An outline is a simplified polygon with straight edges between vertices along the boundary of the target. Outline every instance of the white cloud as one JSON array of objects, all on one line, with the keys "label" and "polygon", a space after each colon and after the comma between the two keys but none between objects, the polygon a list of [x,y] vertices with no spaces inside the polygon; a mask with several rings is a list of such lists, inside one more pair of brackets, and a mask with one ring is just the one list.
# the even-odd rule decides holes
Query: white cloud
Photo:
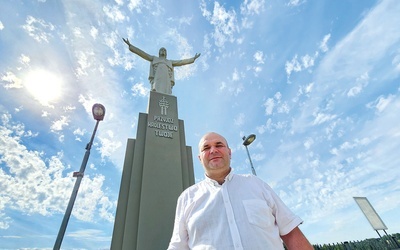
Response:
[{"label": "white cloud", "polygon": [[221,82],[219,89],[221,91],[225,90],[227,87],[227,86],[226,82],[222,81],[224,82]]},{"label": "white cloud", "polygon": [[96,241],[104,241],[99,235],[103,234],[103,232],[102,230],[94,229],[85,229],[83,230],[79,230],[72,232],[68,233],[68,236],[74,238],[79,241],[86,241],[88,238],[93,239]]},{"label": "white cloud", "polygon": [[315,57],[312,57],[307,54],[308,55],[303,56],[301,60],[302,60],[302,68],[305,69],[309,68],[310,67],[314,66]]},{"label": "white cloud", "polygon": [[[112,222],[114,219],[112,208],[114,208],[109,205],[112,204],[109,200],[105,195],[101,188],[103,184],[105,179],[104,175],[97,175],[92,178],[91,179],[89,175],[85,175],[85,179],[81,184],[79,195],[76,201],[72,214],[78,219],[82,221],[91,221],[98,220],[97,216],[101,216],[102,219]],[[108,202],[103,201],[107,200]]]},{"label": "white cloud", "polygon": [[74,27],[72,30],[72,34],[77,38],[82,38],[80,39],[84,38],[84,35],[86,34],[83,34],[82,29],[79,27]]},{"label": "white cloud", "polygon": [[299,88],[298,95],[307,94],[311,93],[313,89],[314,85],[314,82],[312,82],[304,86],[300,86]]},{"label": "white cloud", "polygon": [[67,112],[76,110],[76,107],[74,106],[68,105],[64,107],[63,106],[63,110]]},{"label": "white cloud", "polygon": [[232,79],[228,79],[229,84],[228,84],[224,81],[221,82],[219,86],[219,91],[221,92],[225,92],[233,95],[234,96],[238,96],[244,89],[243,83],[239,81],[232,81]]},{"label": "white cloud", "polygon": [[389,96],[389,97],[385,99],[386,98],[379,98],[378,102],[376,106],[376,109],[380,112],[382,112],[389,104],[392,101],[393,97],[394,96]]},{"label": "white cloud", "polygon": [[338,116],[329,114],[322,113],[315,113],[314,116],[315,118],[313,122],[313,125],[318,125],[334,119]]},{"label": "white cloud", "polygon": [[276,92],[273,98],[269,98],[265,101],[263,105],[265,108],[265,114],[268,115],[272,115],[274,111],[275,108],[278,114],[279,113],[289,113],[290,109],[287,103],[288,102],[282,102],[282,95],[280,92]]},{"label": "white cloud", "polygon": [[4,88],[8,89],[17,88],[22,88],[23,86],[22,80],[17,77],[13,72],[6,72],[6,74],[5,75],[1,75],[1,80],[6,83],[4,86]]},{"label": "white cloud", "polygon": [[400,73],[400,55],[398,52],[397,55],[394,56],[392,62],[392,64],[397,72],[398,73]]},{"label": "white cloud", "polygon": [[[74,179],[69,176],[63,178],[63,171],[66,169],[62,162],[64,156],[63,152],[59,152],[55,155],[45,159],[45,153],[31,150],[22,145],[20,137],[31,134],[26,132],[24,124],[14,124],[11,120],[12,117],[8,114],[3,114],[0,129],[0,162],[7,171],[0,169],[0,228],[7,228],[12,222],[4,211],[10,209],[20,211],[25,214],[40,214],[44,216],[49,216],[55,213],[64,213],[70,193],[65,190],[72,190]],[[83,182],[72,214],[82,220],[89,221],[100,218],[110,221],[113,216],[110,212],[113,208],[101,189],[105,176],[99,175],[92,178],[86,175]],[[95,211],[99,205],[104,210],[100,215]]]},{"label": "white cloud", "polygon": [[107,5],[103,7],[103,11],[106,16],[113,22],[123,22],[127,18],[124,14],[119,8],[119,6],[113,6]]},{"label": "white cloud", "polygon": [[26,20],[26,24],[21,27],[28,33],[29,37],[30,35],[34,39],[39,42],[44,42],[49,43],[50,39],[54,36],[50,33],[55,29],[55,27],[52,23],[44,21],[45,20],[35,18],[31,16],[28,16]]},{"label": "white cloud", "polygon": [[2,22],[0,20],[0,30],[3,30],[4,28],[4,26]]},{"label": "white cloud", "polygon": [[311,56],[307,54],[306,55],[301,57],[299,61],[298,56],[299,55],[295,55],[290,62],[288,60],[285,64],[285,68],[288,79],[292,73],[293,72],[300,72],[309,68],[313,67],[315,63],[315,59],[317,58],[319,54],[317,50],[313,56]]},{"label": "white cloud", "polygon": [[331,36],[331,34],[326,34],[328,35],[325,35],[319,47],[322,52],[327,52],[329,49],[327,44]]},{"label": "white cloud", "polygon": [[236,126],[240,126],[244,124],[244,121],[245,117],[244,113],[239,113],[234,119],[234,123]]},{"label": "white cloud", "polygon": [[92,26],[90,30],[90,34],[94,40],[95,39],[96,39],[98,35],[98,29],[96,27]]},{"label": "white cloud", "polygon": [[82,136],[86,133],[87,133],[86,129],[82,129],[78,128],[79,129],[75,129],[73,132],[74,135]]},{"label": "white cloud", "polygon": [[290,1],[286,4],[289,6],[298,6],[305,3],[307,1],[305,0],[288,0]]},{"label": "white cloud", "polygon": [[[1,217],[2,221],[0,221],[0,229],[7,229],[9,226],[11,221],[12,221],[10,217],[7,217],[3,214],[5,213],[0,213],[0,219]],[[3,237],[6,238],[8,237]],[[18,238],[17,236],[16,238]]]},{"label": "white cloud", "polygon": [[214,31],[212,35],[213,38],[217,47],[223,47],[226,42],[231,42],[231,43],[235,41],[235,34],[238,33],[239,29],[237,22],[236,12],[232,9],[233,10],[226,11],[224,7],[219,4],[218,2],[214,2],[214,8],[212,14],[206,8],[206,4],[202,0],[201,7],[203,14],[206,18],[214,27]]},{"label": "white cloud", "polygon": [[[104,35],[103,38],[105,44],[112,52],[112,58],[110,55],[107,59],[107,61],[111,66],[115,66],[123,64],[126,60],[117,48],[119,44],[121,39],[120,38],[116,32],[111,32],[109,33]],[[104,67],[103,65],[99,65],[99,68]],[[104,69],[101,70],[104,71]]]},{"label": "white cloud", "polygon": [[389,95],[386,99],[384,96],[380,96],[374,101],[367,104],[367,107],[371,108],[375,108],[378,112],[383,112],[390,103],[394,100],[395,96],[393,95]]},{"label": "white cloud", "polygon": [[253,56],[253,57],[257,64],[264,64],[264,56],[262,51],[257,51]]},{"label": "white cloud", "polygon": [[293,71],[296,72],[297,72],[301,71],[302,67],[301,68],[301,63],[298,61],[297,56],[298,55],[295,55],[290,62],[286,62],[285,65],[285,69],[288,76],[290,76]]},{"label": "white cloud", "polygon": [[353,87],[348,91],[347,96],[352,97],[352,96],[356,96],[358,94],[362,91],[362,87],[361,85],[357,85]]},{"label": "white cloud", "polygon": [[239,81],[240,79],[240,75],[237,69],[238,68],[235,68],[233,73],[232,76],[232,81]]},{"label": "white cloud", "polygon": [[257,67],[253,67],[254,75],[257,76],[258,76],[261,71],[262,73],[262,70],[263,68],[259,66],[255,66]]},{"label": "white cloud", "polygon": [[65,116],[60,116],[62,117],[58,120],[54,121],[50,128],[52,132],[59,131],[63,130],[64,127],[69,125],[69,121],[67,117]]},{"label": "white cloud", "polygon": [[80,76],[86,76],[88,75],[88,71],[92,69],[94,56],[94,52],[92,51],[76,51],[75,54],[77,61],[78,66],[76,70],[79,77]]},{"label": "white cloud", "polygon": [[[257,162],[263,161],[266,157],[267,156],[263,153],[258,153],[260,154],[251,154],[251,157],[252,161]],[[255,166],[256,169],[259,169],[257,168],[259,167]]]},{"label": "white cloud", "polygon": [[[400,17],[398,14],[400,10],[400,6],[394,1],[381,1],[375,8],[371,10],[359,24],[343,39],[334,46],[330,53],[326,54],[319,68],[319,72],[317,76],[326,79],[336,78],[340,75],[340,79],[351,79],[359,76],[366,72],[370,72],[380,64],[385,55],[392,54],[392,49],[397,46],[400,39],[400,34],[397,23],[400,23]],[[394,70],[392,71],[380,71],[381,74],[377,75],[382,80],[393,77],[392,73],[399,74]]]},{"label": "white cloud", "polygon": [[356,85],[354,86],[348,91],[347,96],[352,97],[357,95],[361,92],[363,88],[367,86],[369,82],[369,76],[367,72],[356,79]]},{"label": "white cloud", "polygon": [[287,102],[282,102],[277,108],[277,112],[279,113],[283,113],[288,114],[290,110],[289,106]]},{"label": "white cloud", "polygon": [[275,93],[274,98],[279,101],[280,100],[282,99],[282,94],[280,92],[276,92],[278,93]]},{"label": "white cloud", "polygon": [[135,96],[147,96],[150,90],[148,87],[147,89],[141,81],[140,83],[136,83],[132,86],[131,91],[132,89],[132,95]]},{"label": "white cloud", "polygon": [[273,98],[269,98],[264,102],[263,106],[265,107],[265,114],[267,115],[271,115],[273,112],[274,106],[275,108],[275,103]]},{"label": "white cloud", "polygon": [[21,60],[19,60],[21,64],[25,65],[29,65],[30,61],[31,61],[29,56],[27,56],[23,54],[21,54],[20,59]]},{"label": "white cloud", "polygon": [[132,10],[137,9],[135,10],[139,13],[141,12],[140,7],[142,5],[142,1],[140,0],[129,0],[128,7],[131,12]]},{"label": "white cloud", "polygon": [[65,135],[63,134],[59,134],[59,137],[58,138],[59,142],[64,142],[65,139]]},{"label": "white cloud", "polygon": [[250,15],[259,14],[264,11],[265,4],[265,0],[244,0],[240,7],[241,13],[241,14],[246,15]]},{"label": "white cloud", "polygon": [[42,111],[42,113],[41,117],[48,117],[49,116],[49,112],[47,111]]},{"label": "white cloud", "polygon": [[306,86],[305,91],[306,93],[310,93],[311,92],[314,85],[313,81],[311,84],[310,82],[310,84]]},{"label": "white cloud", "polygon": [[101,143],[101,147],[98,149],[100,153],[102,158],[109,157],[119,149],[122,145],[122,143],[115,138],[113,132],[110,130],[108,130],[106,134],[107,134],[107,138],[104,136],[99,136],[99,139]]},{"label": "white cloud", "polygon": [[303,145],[304,145],[304,146],[308,151],[313,144],[314,144],[314,140],[311,138],[307,138]]}]

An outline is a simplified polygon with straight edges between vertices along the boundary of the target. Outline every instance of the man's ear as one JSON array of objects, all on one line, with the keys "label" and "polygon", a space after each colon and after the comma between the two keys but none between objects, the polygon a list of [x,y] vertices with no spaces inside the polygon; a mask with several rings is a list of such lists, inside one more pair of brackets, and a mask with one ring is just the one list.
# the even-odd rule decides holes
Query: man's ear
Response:
[{"label": "man's ear", "polygon": [[198,158],[201,163],[201,158],[199,154],[198,157]]}]

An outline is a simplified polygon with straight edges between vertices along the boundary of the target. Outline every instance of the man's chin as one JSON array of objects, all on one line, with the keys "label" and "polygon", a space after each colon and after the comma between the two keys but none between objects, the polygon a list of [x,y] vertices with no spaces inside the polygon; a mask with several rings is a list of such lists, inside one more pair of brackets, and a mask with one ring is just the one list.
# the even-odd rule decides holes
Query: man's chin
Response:
[{"label": "man's chin", "polygon": [[213,158],[209,160],[210,164],[212,162],[218,162],[222,160],[222,158],[220,157],[215,157],[217,158]]},{"label": "man's chin", "polygon": [[216,169],[223,169],[227,168],[225,165],[225,164],[218,162],[219,163],[211,164],[208,166],[212,169],[218,170]]}]

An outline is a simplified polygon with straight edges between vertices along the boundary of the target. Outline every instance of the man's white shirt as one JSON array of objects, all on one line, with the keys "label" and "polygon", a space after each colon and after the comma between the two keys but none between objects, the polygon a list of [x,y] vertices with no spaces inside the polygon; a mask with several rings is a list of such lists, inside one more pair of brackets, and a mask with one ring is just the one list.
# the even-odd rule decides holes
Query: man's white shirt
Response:
[{"label": "man's white shirt", "polygon": [[291,211],[275,193],[270,186],[254,175],[238,175],[231,172],[222,185],[206,176],[204,180],[190,187],[183,192],[178,199],[173,233],[170,244],[168,249],[191,249],[214,250],[233,249],[237,250],[278,249],[284,249],[280,236],[288,234],[303,221]]}]

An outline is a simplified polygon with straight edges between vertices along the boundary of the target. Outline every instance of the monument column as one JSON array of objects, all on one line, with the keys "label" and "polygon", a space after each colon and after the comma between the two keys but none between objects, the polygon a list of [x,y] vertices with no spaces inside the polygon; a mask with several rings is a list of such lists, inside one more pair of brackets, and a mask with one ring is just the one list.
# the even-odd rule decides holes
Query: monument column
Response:
[{"label": "monument column", "polygon": [[144,250],[158,250],[167,248],[172,233],[177,199],[181,192],[194,183],[193,161],[191,147],[185,145],[184,121],[178,119],[177,97],[151,90],[147,115],[140,112],[136,139],[128,139],[124,163],[117,208],[111,245],[111,249]]}]

